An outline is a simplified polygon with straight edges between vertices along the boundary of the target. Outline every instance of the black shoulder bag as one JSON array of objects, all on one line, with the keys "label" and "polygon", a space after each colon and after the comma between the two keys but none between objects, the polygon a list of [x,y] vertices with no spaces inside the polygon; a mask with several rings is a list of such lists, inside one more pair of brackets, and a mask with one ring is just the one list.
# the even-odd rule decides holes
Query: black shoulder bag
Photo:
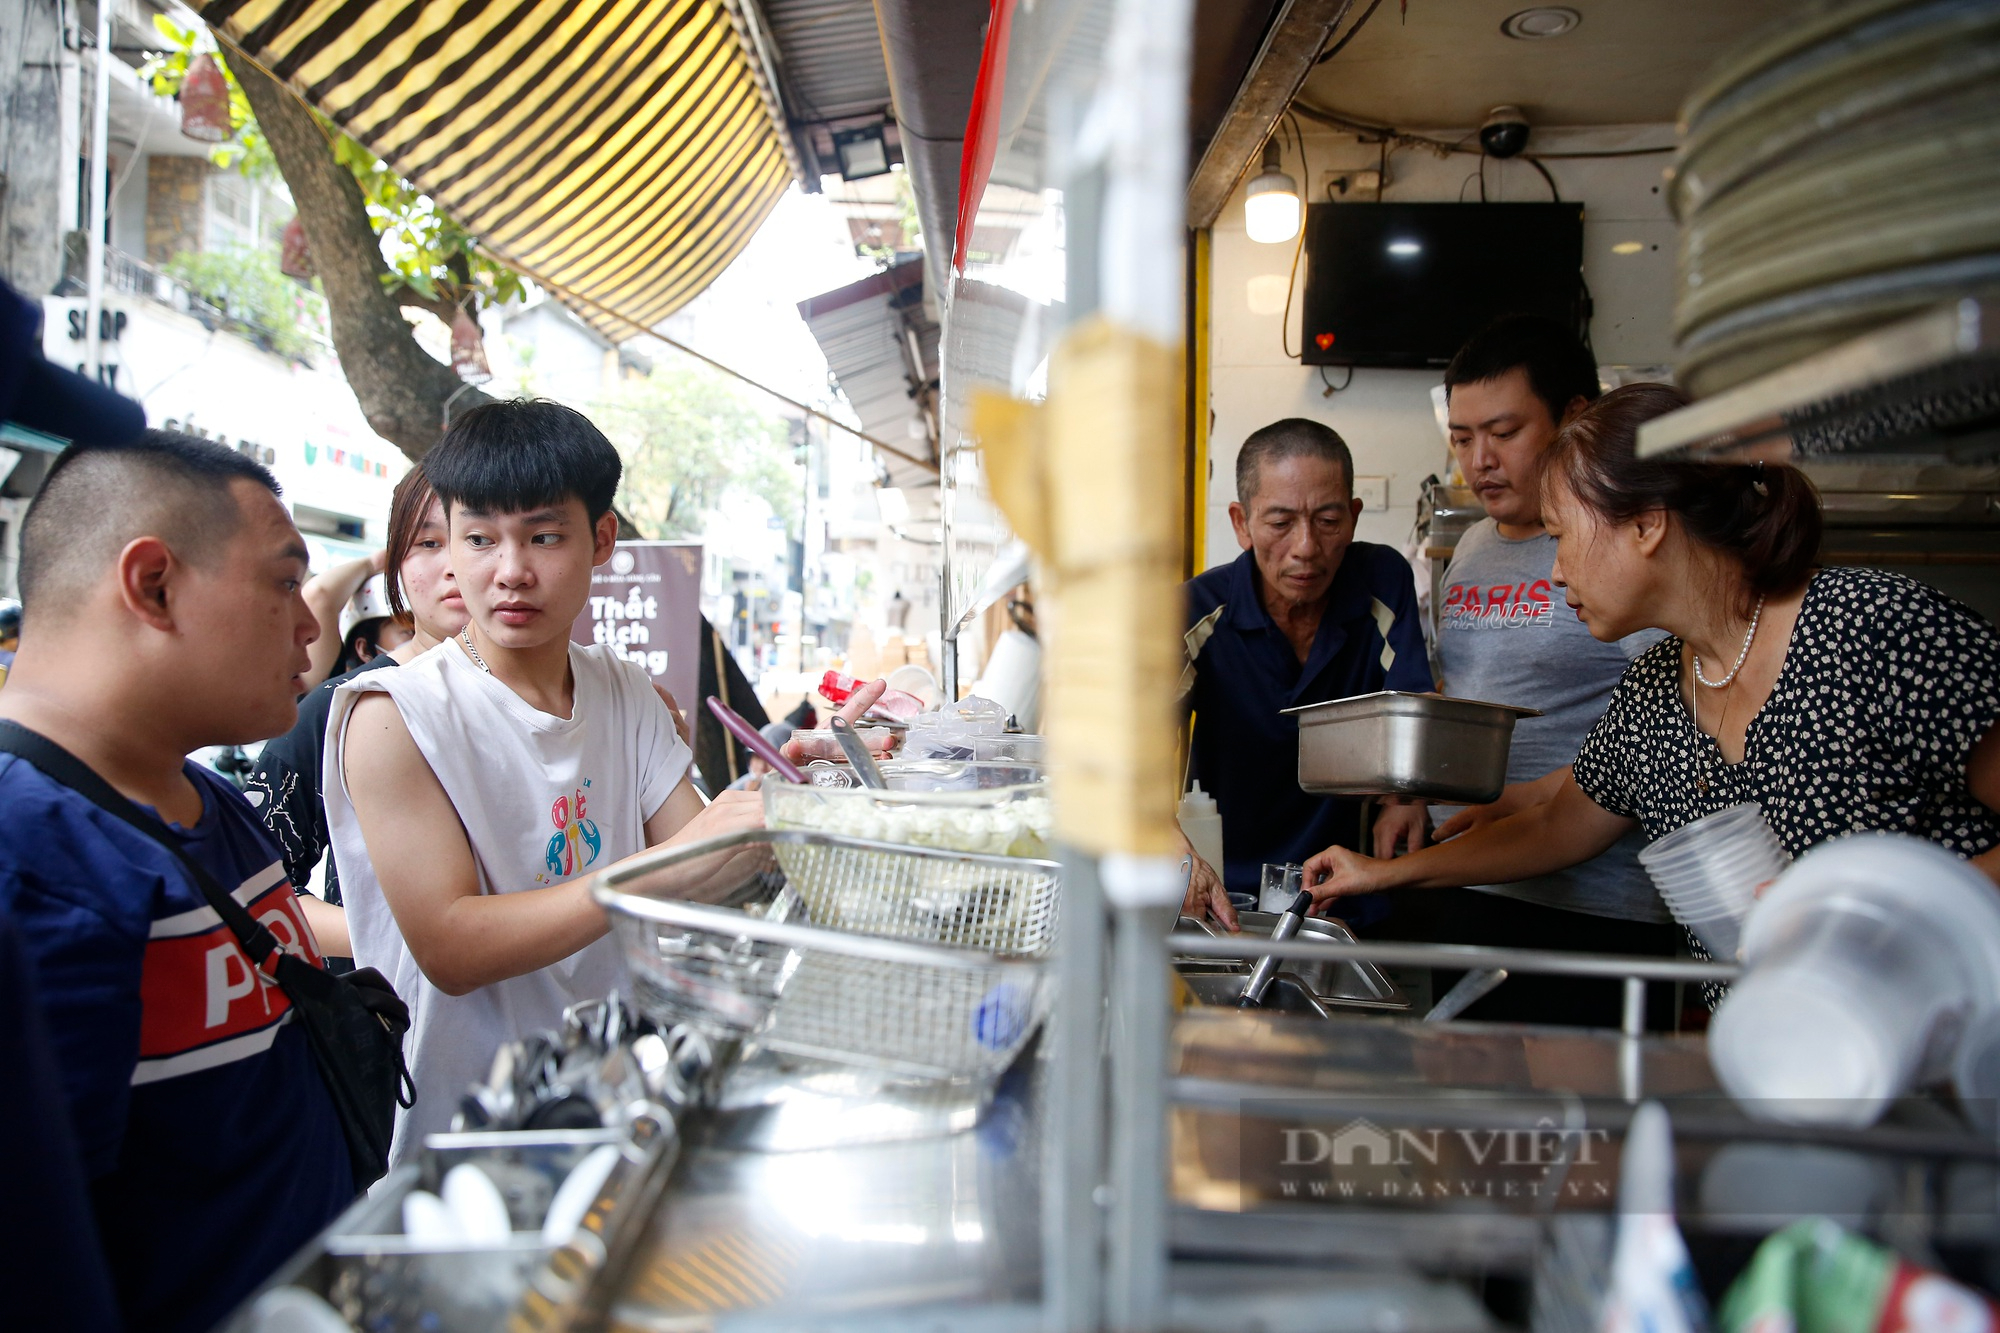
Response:
[{"label": "black shoulder bag", "polygon": [[80,760],[40,734],[12,722],[0,721],[0,751],[14,754],[148,836],[174,855],[210,906],[233,933],[253,965],[280,986],[299,1019],[344,1131],[357,1190],[366,1188],[386,1172],[396,1106],[410,1107],[414,1093],[403,1055],[402,1040],[410,1025],[409,1009],[378,970],[371,968],[336,976],[282,950],[274,936],[182,848],[162,822],[131,802]]}]

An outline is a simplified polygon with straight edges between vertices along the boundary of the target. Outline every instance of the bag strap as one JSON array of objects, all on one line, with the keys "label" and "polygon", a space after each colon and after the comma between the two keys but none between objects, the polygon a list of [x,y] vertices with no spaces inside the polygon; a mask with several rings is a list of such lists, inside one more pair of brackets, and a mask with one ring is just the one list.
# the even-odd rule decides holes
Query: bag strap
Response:
[{"label": "bag strap", "polygon": [[284,956],[275,937],[244,908],[205,868],[191,858],[166,826],[115,789],[90,767],[53,741],[17,723],[0,718],[0,751],[14,754],[161,845],[175,857],[211,907],[227,925],[256,967],[272,975],[276,959]]}]

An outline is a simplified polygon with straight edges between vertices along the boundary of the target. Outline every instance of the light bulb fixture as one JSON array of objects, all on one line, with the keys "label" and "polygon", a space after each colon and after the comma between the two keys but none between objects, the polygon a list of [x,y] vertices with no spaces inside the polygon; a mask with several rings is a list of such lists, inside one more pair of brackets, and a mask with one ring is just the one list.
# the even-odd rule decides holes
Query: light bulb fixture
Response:
[{"label": "light bulb fixture", "polygon": [[1250,241],[1269,244],[1289,241],[1299,233],[1302,207],[1296,182],[1282,171],[1279,145],[1274,138],[1265,144],[1261,173],[1249,182],[1246,192],[1245,214],[1246,228]]}]

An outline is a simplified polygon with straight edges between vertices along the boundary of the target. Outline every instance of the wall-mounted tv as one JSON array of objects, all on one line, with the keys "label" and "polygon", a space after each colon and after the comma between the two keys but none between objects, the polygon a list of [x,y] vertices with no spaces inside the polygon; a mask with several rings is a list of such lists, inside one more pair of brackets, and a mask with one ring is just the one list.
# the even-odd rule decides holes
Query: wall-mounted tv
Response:
[{"label": "wall-mounted tv", "polygon": [[1389,367],[1443,367],[1467,338],[1492,319],[1508,313],[1539,313],[1581,329],[1586,310],[1582,278],[1582,204],[1573,203],[1413,204],[1338,203],[1309,205],[1306,218],[1302,358],[1306,365]]}]

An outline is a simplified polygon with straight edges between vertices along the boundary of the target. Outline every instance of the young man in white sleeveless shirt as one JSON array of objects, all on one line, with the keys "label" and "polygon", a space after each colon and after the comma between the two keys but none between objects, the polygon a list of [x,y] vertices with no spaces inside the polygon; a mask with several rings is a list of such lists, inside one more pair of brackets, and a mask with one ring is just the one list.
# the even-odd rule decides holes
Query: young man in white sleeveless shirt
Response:
[{"label": "young man in white sleeveless shirt", "polygon": [[763,824],[756,792],[725,792],[707,806],[687,777],[692,756],[644,669],[568,637],[590,591],[591,569],[611,556],[617,529],[611,506],[622,467],[614,447],[580,413],[550,402],[499,402],[464,413],[425,460],[424,468],[447,508],[452,566],[471,621],[463,632],[399,670],[365,674],[337,691],[329,724],[324,787],[329,831],[342,872],[356,965],[378,967],[412,1005],[413,1025],[407,1046],[416,1101],[398,1120],[392,1160],[409,1157],[426,1134],[446,1130],[467,1087],[482,1078],[500,1044],[558,1025],[564,1007],[628,988],[623,958],[589,892],[597,873],[650,846],[719,837]]}]

